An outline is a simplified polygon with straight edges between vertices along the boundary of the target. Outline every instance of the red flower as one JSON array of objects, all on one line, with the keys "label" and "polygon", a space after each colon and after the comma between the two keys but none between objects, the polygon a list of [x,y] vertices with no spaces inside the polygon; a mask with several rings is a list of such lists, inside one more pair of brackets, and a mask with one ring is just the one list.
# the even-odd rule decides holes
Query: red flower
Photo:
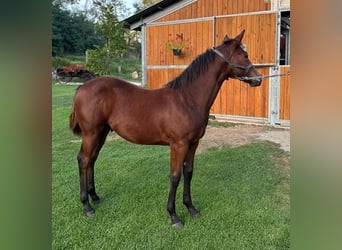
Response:
[{"label": "red flower", "polygon": [[176,41],[178,39],[183,40],[183,33],[179,34],[176,34]]}]

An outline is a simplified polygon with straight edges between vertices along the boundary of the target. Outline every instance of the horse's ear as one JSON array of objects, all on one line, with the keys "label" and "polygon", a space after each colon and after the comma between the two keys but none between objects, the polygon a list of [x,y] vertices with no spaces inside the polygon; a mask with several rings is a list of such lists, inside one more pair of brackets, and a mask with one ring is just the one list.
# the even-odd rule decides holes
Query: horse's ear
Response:
[{"label": "horse's ear", "polygon": [[225,43],[229,41],[230,40],[231,40],[226,34],[225,36],[222,43],[224,44]]},{"label": "horse's ear", "polygon": [[240,42],[241,43],[243,37],[245,32],[245,28],[239,35],[234,38],[234,40],[236,40]]}]

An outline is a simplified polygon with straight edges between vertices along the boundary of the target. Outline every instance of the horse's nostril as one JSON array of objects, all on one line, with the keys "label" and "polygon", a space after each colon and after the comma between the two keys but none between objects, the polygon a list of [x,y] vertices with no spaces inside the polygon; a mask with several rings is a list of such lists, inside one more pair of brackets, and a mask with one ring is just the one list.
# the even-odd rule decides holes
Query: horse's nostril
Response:
[{"label": "horse's nostril", "polygon": [[252,87],[255,87],[261,85],[261,79],[256,79],[252,81],[250,82],[252,83],[250,83]]}]

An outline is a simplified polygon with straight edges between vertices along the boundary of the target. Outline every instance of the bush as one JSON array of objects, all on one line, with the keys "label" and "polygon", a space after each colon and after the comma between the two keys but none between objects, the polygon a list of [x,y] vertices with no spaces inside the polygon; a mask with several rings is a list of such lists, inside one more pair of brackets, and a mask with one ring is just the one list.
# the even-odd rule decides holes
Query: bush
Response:
[{"label": "bush", "polygon": [[100,47],[95,48],[97,49],[92,50],[88,50],[88,61],[86,65],[87,68],[92,72],[99,76],[109,75],[110,73],[110,63],[113,59],[113,57],[107,48],[105,47],[100,48]]},{"label": "bush", "polygon": [[69,65],[71,62],[72,61],[66,58],[58,57],[53,57],[52,60],[52,67],[53,71],[59,67],[67,65]]}]

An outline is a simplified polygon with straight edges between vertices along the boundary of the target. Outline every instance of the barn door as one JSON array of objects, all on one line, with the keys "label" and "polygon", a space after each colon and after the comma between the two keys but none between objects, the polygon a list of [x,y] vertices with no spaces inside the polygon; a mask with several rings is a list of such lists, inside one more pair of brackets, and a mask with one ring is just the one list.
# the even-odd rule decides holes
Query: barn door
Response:
[{"label": "barn door", "polygon": [[[269,75],[270,65],[276,65],[275,49],[276,23],[276,14],[245,15],[225,17],[220,17],[215,20],[215,45],[219,45],[226,34],[231,37],[236,37],[244,28],[246,31],[243,39],[243,43],[247,44],[247,49],[249,57],[253,64],[257,66],[258,71],[262,74]],[[211,112],[215,114],[224,114],[233,117],[240,117],[245,119],[267,121],[269,113],[269,79],[264,79],[261,87],[253,88],[246,83],[230,79],[229,82],[224,83],[212,107]]]}]

